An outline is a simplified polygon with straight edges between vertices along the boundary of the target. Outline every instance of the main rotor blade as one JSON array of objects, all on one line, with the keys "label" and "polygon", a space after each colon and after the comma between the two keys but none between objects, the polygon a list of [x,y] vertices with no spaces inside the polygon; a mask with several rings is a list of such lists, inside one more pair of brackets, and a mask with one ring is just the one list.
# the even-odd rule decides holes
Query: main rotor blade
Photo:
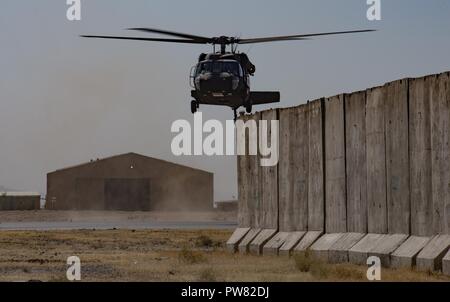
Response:
[{"label": "main rotor blade", "polygon": [[111,39],[129,40],[146,41],[164,42],[175,43],[196,44],[205,44],[205,42],[197,41],[193,40],[179,39],[174,39],[154,38],[147,38],[133,37],[113,36],[107,36],[87,35],[80,35],[80,37],[90,38]]},{"label": "main rotor blade", "polygon": [[130,28],[127,30],[132,30],[146,32],[161,34],[166,35],[183,38],[185,39],[189,39],[205,43],[209,43],[212,39],[207,37],[189,34],[182,33],[164,30],[159,29],[147,28]]},{"label": "main rotor blade", "polygon": [[268,42],[280,41],[299,40],[303,40],[303,38],[306,38],[318,36],[332,35],[345,34],[355,33],[370,32],[377,31],[375,30],[369,29],[371,30],[359,30],[347,31],[333,32],[321,33],[309,34],[295,35],[283,36],[267,37],[259,38],[241,39],[237,40],[237,44],[242,44],[261,43]]},{"label": "main rotor blade", "polygon": [[236,44],[246,44],[265,43],[271,42],[290,41],[294,41],[311,40],[308,38],[298,38],[294,37],[286,38],[278,37],[276,38],[270,37],[266,38],[261,38],[247,39],[243,39],[237,40]]}]

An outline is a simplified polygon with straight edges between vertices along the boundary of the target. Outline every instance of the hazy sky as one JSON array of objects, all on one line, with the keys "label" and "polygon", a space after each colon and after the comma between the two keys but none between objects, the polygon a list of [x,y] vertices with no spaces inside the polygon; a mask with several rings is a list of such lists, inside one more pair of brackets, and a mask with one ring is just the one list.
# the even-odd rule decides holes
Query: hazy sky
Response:
[{"label": "hazy sky", "polygon": [[[119,153],[135,152],[215,172],[215,199],[228,199],[236,194],[236,162],[234,157],[174,157],[169,146],[174,135],[170,131],[171,122],[181,118],[191,120],[188,74],[199,53],[212,50],[209,46],[160,44],[147,42],[80,39],[78,34],[136,35],[122,29],[130,27],[154,27],[212,36],[223,35],[252,37],[367,28],[380,29],[375,33],[319,38],[309,41],[283,42],[240,47],[241,51],[248,52],[257,69],[252,85],[254,90],[281,90],[283,107],[303,103],[310,99],[363,89],[396,79],[418,76],[450,70],[450,0],[382,0],[382,21],[370,22],[366,19],[366,0],[314,0],[264,1],[260,0],[198,1],[173,0],[143,1],[82,0],[82,21],[70,22],[66,19],[66,0],[1,0],[0,5],[0,185],[21,190],[45,192],[46,173],[59,168]],[[202,106],[204,119],[216,118],[223,121],[233,116],[229,108]]]}]

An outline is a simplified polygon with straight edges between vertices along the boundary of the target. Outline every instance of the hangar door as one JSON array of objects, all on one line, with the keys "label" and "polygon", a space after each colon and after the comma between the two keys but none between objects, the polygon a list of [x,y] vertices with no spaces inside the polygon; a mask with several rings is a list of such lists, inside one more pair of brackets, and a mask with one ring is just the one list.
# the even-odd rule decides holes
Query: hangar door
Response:
[{"label": "hangar door", "polygon": [[141,178],[137,179],[105,179],[104,189],[105,203],[105,210],[117,210],[140,211],[146,211],[150,210],[150,180],[147,178]]},{"label": "hangar door", "polygon": [[77,178],[75,183],[76,201],[74,208],[80,210],[104,210],[104,179],[100,178]]}]

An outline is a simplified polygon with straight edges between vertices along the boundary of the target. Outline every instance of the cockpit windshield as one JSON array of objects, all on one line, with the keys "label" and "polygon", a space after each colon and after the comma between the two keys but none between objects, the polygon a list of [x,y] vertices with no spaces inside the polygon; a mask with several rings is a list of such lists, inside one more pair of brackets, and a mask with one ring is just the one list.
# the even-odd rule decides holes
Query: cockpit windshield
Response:
[{"label": "cockpit windshield", "polygon": [[236,76],[242,76],[241,69],[239,63],[231,61],[210,61],[206,62],[200,63],[197,69],[197,74],[202,74],[210,72],[215,73],[222,73],[224,72],[232,74]]}]

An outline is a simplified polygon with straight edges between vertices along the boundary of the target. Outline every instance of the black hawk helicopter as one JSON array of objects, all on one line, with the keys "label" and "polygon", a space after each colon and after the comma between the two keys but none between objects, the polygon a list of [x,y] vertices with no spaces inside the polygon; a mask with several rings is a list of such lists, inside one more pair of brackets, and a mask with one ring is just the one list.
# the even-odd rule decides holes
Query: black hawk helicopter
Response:
[{"label": "black hawk helicopter", "polygon": [[[264,92],[250,91],[250,76],[254,75],[256,69],[246,54],[237,52],[238,45],[280,41],[305,40],[317,36],[370,32],[375,30],[358,30],[295,35],[243,39],[243,38],[223,36],[215,37],[208,37],[150,28],[129,28],[129,30],[165,35],[177,38],[155,38],[112,36],[84,35],[80,37],[93,38],[148,41],[193,44],[213,44],[213,52],[208,54],[203,53],[199,55],[198,63],[192,67],[190,77],[192,87],[191,96],[195,99],[191,101],[191,112],[195,113],[201,104],[227,106],[233,108],[235,120],[236,112],[241,106],[245,107],[247,113],[252,113],[252,105],[275,103],[280,101],[280,93],[275,91],[268,91]],[[220,51],[216,52],[216,45],[220,45]],[[227,51],[227,46],[230,46],[230,51]]]}]

